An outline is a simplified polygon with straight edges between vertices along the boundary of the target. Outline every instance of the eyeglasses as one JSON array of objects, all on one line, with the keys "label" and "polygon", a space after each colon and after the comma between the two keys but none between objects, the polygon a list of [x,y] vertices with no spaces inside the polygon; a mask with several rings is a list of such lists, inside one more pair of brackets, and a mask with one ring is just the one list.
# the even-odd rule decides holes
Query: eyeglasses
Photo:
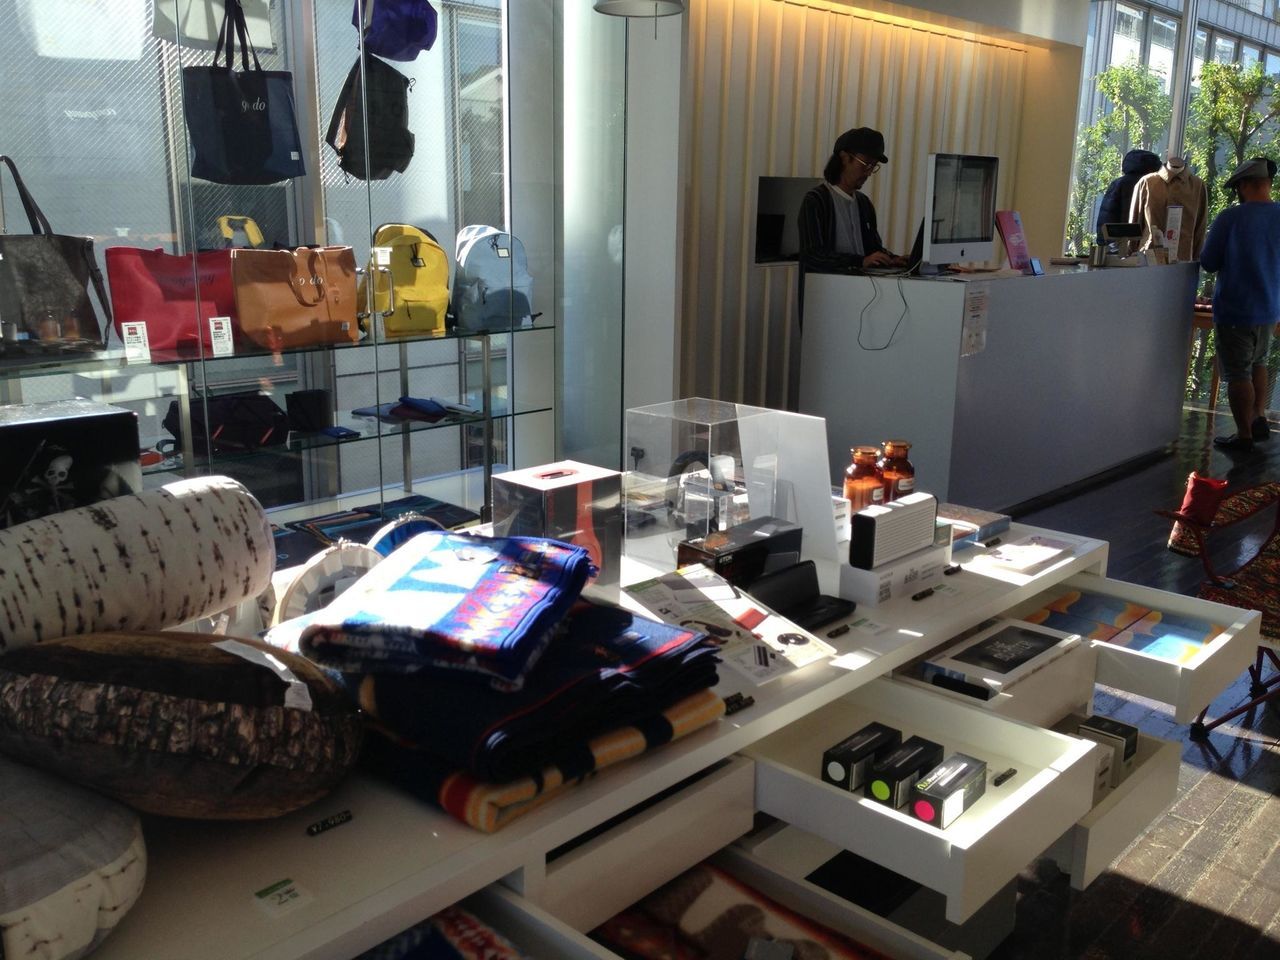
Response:
[{"label": "eyeglasses", "polygon": [[881,163],[877,162],[870,162],[858,155],[854,155],[854,159],[866,168],[867,175],[873,174],[881,167]]}]

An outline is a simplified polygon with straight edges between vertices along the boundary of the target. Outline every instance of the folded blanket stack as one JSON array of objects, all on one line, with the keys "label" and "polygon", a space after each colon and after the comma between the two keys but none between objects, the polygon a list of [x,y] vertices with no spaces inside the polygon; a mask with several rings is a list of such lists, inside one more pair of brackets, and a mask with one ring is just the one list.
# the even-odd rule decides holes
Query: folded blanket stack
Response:
[{"label": "folded blanket stack", "polygon": [[716,652],[701,633],[637,617],[618,608],[579,599],[591,569],[584,549],[553,541],[527,538],[486,538],[450,533],[424,533],[400,548],[324,610],[273,630],[268,639],[333,669],[339,682],[364,709],[383,736],[370,737],[366,757],[371,767],[480,830],[493,830],[537,806],[564,787],[599,770],[708,725],[723,715],[723,701],[708,689],[716,684]]}]

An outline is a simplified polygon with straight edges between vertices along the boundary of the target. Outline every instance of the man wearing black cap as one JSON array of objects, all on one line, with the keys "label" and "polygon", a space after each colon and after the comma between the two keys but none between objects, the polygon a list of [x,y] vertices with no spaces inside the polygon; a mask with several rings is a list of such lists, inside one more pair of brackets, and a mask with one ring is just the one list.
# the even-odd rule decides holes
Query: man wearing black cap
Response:
[{"label": "man wearing black cap", "polygon": [[885,250],[876,226],[876,215],[872,203],[860,190],[870,176],[888,159],[884,152],[884,138],[879,131],[864,127],[848,130],[838,138],[824,170],[824,182],[810,190],[802,200],[798,221],[801,270],[839,271],[862,267],[906,267],[906,260]]},{"label": "man wearing black cap", "polygon": [[1237,430],[1233,436],[1215,437],[1215,445],[1229,452],[1249,452],[1255,442],[1267,439],[1271,431],[1266,416],[1268,393],[1267,358],[1274,328],[1280,320],[1280,206],[1271,201],[1271,187],[1278,167],[1266,157],[1243,161],[1223,186],[1238,193],[1241,205],[1224,209],[1212,224],[1200,257],[1203,269],[1217,274],[1213,297],[1215,341],[1222,379],[1227,382],[1228,400]]}]

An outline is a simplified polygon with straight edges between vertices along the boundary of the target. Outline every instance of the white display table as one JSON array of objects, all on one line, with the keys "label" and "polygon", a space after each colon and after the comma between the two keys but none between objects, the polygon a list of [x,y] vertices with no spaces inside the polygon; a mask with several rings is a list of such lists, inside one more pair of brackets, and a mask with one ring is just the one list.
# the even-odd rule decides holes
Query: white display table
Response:
[{"label": "white display table", "polygon": [[[1151,740],[1130,789],[1091,810],[1095,744],[1003,716],[978,704],[885,678],[888,672],[991,616],[1035,604],[1038,595],[1072,577],[1088,588],[1120,593],[1231,624],[1230,629],[1176,675],[1141,653],[1109,651],[1126,665],[1112,670],[1108,682],[1133,678],[1143,693],[1176,703],[1211,696],[1252,660],[1260,615],[1105,580],[1106,543],[1084,539],[1074,554],[1035,576],[983,574],[980,547],[957,554],[967,569],[947,581],[950,590],[917,602],[906,598],[856,613],[873,621],[832,640],[841,655],[757,688],[722,681],[724,695],[741,688],[755,697],[755,705],[696,735],[604,772],[491,837],[472,830],[385,784],[357,775],[323,802],[280,820],[247,824],[147,820],[149,873],[142,899],[95,955],[100,960],[346,960],[443,907],[504,879],[512,890],[487,893],[478,904],[512,933],[531,926],[556,957],[611,957],[574,933],[590,927],[748,831],[755,811],[763,810],[911,877],[946,896],[946,918],[959,923],[973,915],[1029,861],[1065,838],[1065,863],[1079,886],[1091,880],[1175,795],[1178,747]],[[818,781],[821,749],[873,716],[1019,770],[1017,779],[989,795],[944,831]],[[945,957],[952,955],[846,903],[839,926],[896,956]],[[827,912],[833,898],[779,873],[776,884]],[[558,849],[666,791],[667,795],[567,851]],[[307,826],[346,810],[351,821],[310,837]],[[254,894],[285,880],[297,895],[260,898]],[[1031,532],[1015,524],[1007,538]]]},{"label": "white display table", "polygon": [[[807,274],[800,386],[800,412],[826,418],[831,471],[838,476],[848,464],[850,447],[901,438],[913,442],[910,456],[923,487],[952,502],[1000,511],[1165,447],[1178,437],[1197,263],[1154,267],[1058,270],[1042,277],[972,274],[965,280]],[[964,341],[967,306],[984,332],[975,352],[969,353]]]}]

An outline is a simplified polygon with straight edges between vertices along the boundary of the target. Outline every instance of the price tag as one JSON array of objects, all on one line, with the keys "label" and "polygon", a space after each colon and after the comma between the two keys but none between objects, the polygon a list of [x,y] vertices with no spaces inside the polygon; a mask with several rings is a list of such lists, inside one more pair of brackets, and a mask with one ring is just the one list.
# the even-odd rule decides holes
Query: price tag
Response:
[{"label": "price tag", "polygon": [[229,317],[211,317],[209,320],[213,357],[231,356],[234,354],[234,345],[232,324]]},{"label": "price tag", "polygon": [[372,249],[375,265],[388,268],[391,264],[391,247],[379,246]]},{"label": "price tag", "polygon": [[983,351],[986,345],[990,285],[988,281],[979,281],[966,284],[961,347],[961,357],[970,356]]},{"label": "price tag", "polygon": [[268,916],[274,919],[291,912],[311,902],[313,897],[291,879],[285,878],[254,893],[254,901]]},{"label": "price tag", "polygon": [[125,359],[128,364],[140,363],[147,364],[151,363],[151,357],[147,330],[145,322],[122,322],[121,327],[121,335],[125,350]]}]

